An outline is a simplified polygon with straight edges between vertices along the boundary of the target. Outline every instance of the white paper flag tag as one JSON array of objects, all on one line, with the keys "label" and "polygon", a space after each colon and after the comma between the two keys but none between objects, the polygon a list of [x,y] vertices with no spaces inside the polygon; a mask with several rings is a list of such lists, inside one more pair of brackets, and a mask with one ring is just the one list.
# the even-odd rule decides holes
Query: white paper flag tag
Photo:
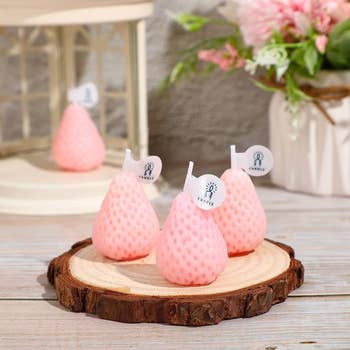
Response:
[{"label": "white paper flag tag", "polygon": [[271,171],[274,162],[272,153],[269,149],[263,146],[259,145],[255,145],[250,147],[243,153],[236,153],[235,147],[233,144],[231,147],[231,169],[240,168],[245,170],[249,175],[254,176],[261,176],[265,175]]},{"label": "white paper flag tag", "polygon": [[95,106],[98,102],[99,97],[98,96],[98,92],[96,87],[95,84],[91,83],[87,83],[78,87],[70,89],[68,92],[68,100],[72,103],[77,103],[86,108],[91,108]]},{"label": "white paper flag tag", "polygon": [[129,171],[133,173],[137,176],[141,183],[147,184],[152,183],[156,181],[160,175],[162,168],[162,163],[161,159],[157,156],[150,156],[138,161],[134,160],[132,157],[131,150],[127,148],[123,165],[123,170]]},{"label": "white paper flag tag", "polygon": [[214,175],[208,174],[203,175],[198,178],[192,175],[193,167],[193,162],[190,161],[188,171],[186,177],[184,188],[184,192],[189,193],[192,197],[196,205],[200,208],[204,210],[210,210],[219,207],[224,201],[226,195],[226,191],[225,186],[221,179]]}]

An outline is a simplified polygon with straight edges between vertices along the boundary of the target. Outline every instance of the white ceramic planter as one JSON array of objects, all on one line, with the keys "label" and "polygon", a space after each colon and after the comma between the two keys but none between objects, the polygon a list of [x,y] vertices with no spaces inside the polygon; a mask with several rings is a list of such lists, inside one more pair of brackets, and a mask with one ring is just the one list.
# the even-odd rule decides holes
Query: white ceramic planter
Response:
[{"label": "white ceramic planter", "polygon": [[[275,184],[286,188],[290,190],[321,195],[350,195],[350,97],[336,103],[328,103],[324,105],[335,121],[337,126],[332,126],[311,103],[306,103],[300,113],[301,127],[297,130],[291,126],[291,116],[286,110],[285,97],[283,93],[275,93],[272,99],[269,112],[270,120],[270,146],[275,158],[275,164],[272,173],[272,180]],[[313,86],[327,86],[343,84],[350,84],[350,71],[334,72],[323,71],[319,75],[318,79],[311,82]]]}]

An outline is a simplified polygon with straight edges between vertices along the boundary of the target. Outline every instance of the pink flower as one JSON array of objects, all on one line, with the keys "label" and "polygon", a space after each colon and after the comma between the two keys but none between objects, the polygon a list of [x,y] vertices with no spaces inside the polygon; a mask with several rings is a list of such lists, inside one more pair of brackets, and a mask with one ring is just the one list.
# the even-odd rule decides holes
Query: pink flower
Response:
[{"label": "pink flower", "polygon": [[200,50],[198,53],[198,59],[207,62],[213,63],[219,66],[222,71],[227,71],[234,68],[242,68],[245,63],[245,58],[239,57],[238,52],[230,43],[225,44],[225,49],[219,50],[212,49],[208,50]]},{"label": "pink flower", "polygon": [[238,56],[238,52],[236,48],[234,48],[231,44],[227,43],[226,42],[225,47],[226,49],[232,58],[236,58]]},{"label": "pink flower", "polygon": [[250,1],[246,3],[240,3],[238,10],[238,22],[246,44],[257,49],[261,48],[270,38],[273,29],[280,31],[283,25],[283,20],[280,16],[280,6],[281,8],[280,0],[257,0],[255,1]]},{"label": "pink flower", "polygon": [[240,59],[239,57],[236,63],[236,68],[241,68],[245,67],[246,61],[244,58],[240,57]]},{"label": "pink flower", "polygon": [[228,71],[233,68],[233,62],[229,59],[222,59],[219,64],[218,63],[220,69],[223,71]]},{"label": "pink flower", "polygon": [[[291,38],[300,39],[308,34],[309,30],[314,28],[321,34],[328,34],[333,29],[334,25],[350,17],[350,3],[346,0],[246,0],[228,0],[226,6],[222,7],[220,11],[232,11],[236,8],[238,22],[246,44],[252,46],[257,51],[267,43],[271,38],[273,31],[277,31],[290,40]],[[228,5],[231,2],[235,3],[236,7]],[[228,14],[225,17],[231,18]]]},{"label": "pink flower", "polygon": [[216,52],[216,50],[200,50],[198,53],[198,59],[207,62],[212,62]]},{"label": "pink flower", "polygon": [[198,53],[198,59],[203,61],[206,62],[214,63],[215,64],[220,65],[223,59],[223,51],[221,50],[209,49],[211,50],[200,50]]},{"label": "pink flower", "polygon": [[340,0],[320,0],[322,6],[325,11],[329,15],[333,22],[337,23],[345,20],[346,19],[350,17],[350,4],[348,1]]},{"label": "pink flower", "polygon": [[331,30],[333,26],[332,23],[332,18],[329,16],[323,13],[320,13],[315,20],[315,26],[317,30],[321,33],[327,34],[330,33]]},{"label": "pink flower", "polygon": [[326,47],[328,41],[328,37],[325,35],[318,35],[315,40],[315,43],[317,48],[320,53],[325,53]]}]

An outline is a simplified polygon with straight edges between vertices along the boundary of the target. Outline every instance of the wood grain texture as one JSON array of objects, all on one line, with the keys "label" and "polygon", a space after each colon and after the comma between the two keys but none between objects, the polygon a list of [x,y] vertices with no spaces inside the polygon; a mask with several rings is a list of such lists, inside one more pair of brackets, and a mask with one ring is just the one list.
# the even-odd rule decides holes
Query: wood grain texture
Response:
[{"label": "wood grain texture", "polygon": [[192,296],[197,295],[202,296],[235,291],[252,286],[271,279],[283,273],[289,268],[291,260],[288,252],[277,245],[265,240],[253,253],[229,259],[224,270],[215,281],[205,286],[181,286],[168,282],[160,273],[156,265],[155,251],[151,252],[148,256],[138,259],[127,261],[115,261],[101,255],[91,244],[81,248],[72,255],[69,260],[69,271],[71,276],[82,283],[108,290],[142,296],[177,297]]},{"label": "wood grain texture", "polygon": [[346,197],[324,197],[314,196],[302,193],[291,192],[278,187],[266,184],[259,185],[259,179],[255,178],[254,181],[258,183],[257,190],[259,196],[263,202],[264,207],[266,211],[286,211],[291,213],[305,211],[316,212],[320,214],[319,219],[322,220],[321,212],[339,212],[343,209],[350,209],[350,198]]},{"label": "wood grain texture", "polygon": [[[350,260],[350,198],[323,198],[288,192],[275,188],[260,186],[258,191],[268,216],[268,237],[293,246],[305,267],[305,284],[292,293],[287,302],[274,306],[269,312],[255,318],[228,320],[212,327],[187,328],[155,324],[129,324],[104,321],[93,316],[68,312],[58,302],[54,290],[46,279],[46,272],[49,261],[76,241],[82,239],[91,233],[94,215],[52,217],[0,215],[0,349],[85,349],[156,350],[244,350],[349,350],[350,338],[350,276],[349,272]],[[153,202],[162,223],[167,215],[171,202],[179,190],[171,188]]]},{"label": "wood grain texture", "polygon": [[120,292],[102,288],[82,282],[72,276],[70,261],[83,249],[91,245],[91,238],[77,243],[72,246],[71,250],[52,260],[49,266],[47,276],[50,283],[54,285],[59,302],[68,309],[75,312],[86,312],[95,314],[101,318],[123,322],[137,323],[144,322],[165,323],[177,325],[198,326],[216,324],[225,319],[256,316],[269,311],[272,305],[284,301],[290,292],[303,285],[304,269],[300,261],[295,259],[293,249],[278,242],[271,242],[287,252],[290,257],[290,264],[284,272],[266,281],[257,283],[245,288],[241,289],[212,294],[187,295],[185,288],[181,288],[181,294],[164,296],[156,292],[151,295],[133,294],[131,286],[125,286],[129,289]]},{"label": "wood grain texture", "polygon": [[[0,232],[1,236],[0,253],[0,298],[56,299],[55,291],[50,286],[45,276],[48,264],[52,258],[64,251],[76,241],[81,240],[90,235],[95,215],[50,217],[21,217],[10,215],[0,215]],[[269,227],[267,238],[283,242],[291,246],[296,250],[298,258],[302,261],[305,268],[305,284],[291,294],[301,296],[334,295],[350,294],[350,276],[348,267],[350,266],[350,220],[348,211],[342,210],[327,213],[305,210],[296,212],[291,211],[287,213],[271,211],[267,212]],[[170,204],[162,196],[156,203],[157,212],[161,213],[162,221]]]},{"label": "wood grain texture", "polygon": [[243,319],[228,320],[215,326],[205,327],[178,327],[156,324],[136,324],[118,323],[99,319],[90,315],[67,312],[57,301],[48,302],[42,301],[0,301],[0,349],[9,350],[37,349],[41,350],[54,349],[83,349],[108,350],[112,349],[125,350],[280,350],[348,350],[350,342],[349,330],[350,326],[350,297],[302,297],[298,298],[289,298],[287,302],[274,306],[269,312],[258,317]]}]

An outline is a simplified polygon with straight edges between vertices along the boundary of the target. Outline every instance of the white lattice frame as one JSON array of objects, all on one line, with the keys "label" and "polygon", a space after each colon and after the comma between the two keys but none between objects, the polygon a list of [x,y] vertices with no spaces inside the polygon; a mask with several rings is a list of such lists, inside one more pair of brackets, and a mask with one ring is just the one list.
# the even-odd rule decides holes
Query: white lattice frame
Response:
[{"label": "white lattice frame", "polygon": [[[49,147],[51,138],[52,137],[30,137],[30,127],[27,103],[30,99],[50,96],[49,101],[51,124],[51,136],[56,130],[65,101],[66,89],[76,84],[75,49],[74,38],[77,26],[67,27],[38,27],[34,30],[44,30],[47,38],[47,44],[39,47],[29,47],[23,38],[24,28],[18,27],[19,40],[12,47],[7,54],[18,54],[20,61],[21,94],[17,96],[0,96],[0,102],[20,101],[22,106],[22,125],[23,139],[9,142],[5,142],[0,139],[0,156],[5,156],[9,154]],[[126,57],[127,69],[126,92],[105,92],[103,88],[103,73],[102,64],[103,46],[99,37],[99,44],[92,42],[92,46],[83,46],[79,45],[78,50],[91,50],[97,53],[97,71],[100,99],[99,127],[109,149],[108,160],[114,163],[120,163],[123,156],[124,149],[127,144],[137,153],[141,156],[145,156],[148,151],[147,109],[145,71],[145,24],[143,20],[129,22],[124,22],[116,24],[121,30],[124,41],[123,53]],[[49,71],[49,92],[29,92],[26,77],[25,54],[29,51],[39,51],[48,53]],[[126,98],[128,134],[127,139],[107,136],[105,124],[105,109],[104,100],[105,96],[119,98]],[[97,25],[97,33],[101,30],[101,25]],[[0,117],[0,129],[1,127],[1,115]],[[5,30],[0,31],[6,34]]]},{"label": "white lattice frame", "polygon": [[[20,27],[16,29],[19,38],[16,40],[8,34],[4,28],[0,28],[0,35],[4,35],[11,41],[12,45],[9,49],[0,53],[8,56],[13,55],[19,57],[20,95],[0,95],[0,103],[9,102],[18,102],[21,104],[22,118],[22,131],[23,139],[4,142],[1,138],[0,132],[0,156],[5,156],[9,154],[16,153],[33,149],[39,149],[48,147],[50,140],[50,136],[40,137],[31,137],[30,122],[28,110],[28,102],[35,99],[44,98],[49,98],[49,107],[51,122],[51,133],[53,133],[60,117],[60,110],[59,108],[61,95],[58,89],[60,72],[59,71],[59,51],[58,30],[53,27],[37,27],[31,33],[30,37],[26,40],[24,38],[24,28]],[[28,84],[26,75],[27,67],[25,60],[26,54],[32,52],[38,52],[48,54],[49,86],[49,91],[44,91],[30,92],[28,89]],[[37,46],[32,45],[38,35],[40,30],[44,32],[47,39],[47,43],[43,45]],[[0,131],[2,119],[0,115]]]}]

